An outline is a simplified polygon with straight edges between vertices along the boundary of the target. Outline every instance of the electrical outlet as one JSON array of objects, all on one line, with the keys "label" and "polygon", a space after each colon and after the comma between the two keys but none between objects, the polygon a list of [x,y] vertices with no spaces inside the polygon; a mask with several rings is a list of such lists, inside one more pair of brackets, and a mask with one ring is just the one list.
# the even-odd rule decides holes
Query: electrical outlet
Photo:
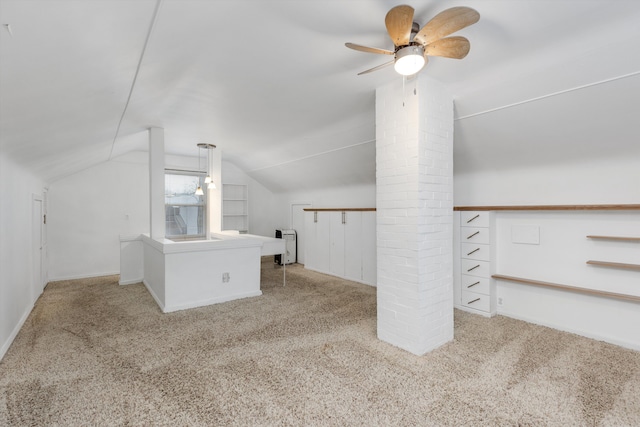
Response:
[{"label": "electrical outlet", "polygon": [[226,273],[223,273],[222,278],[223,283],[228,283],[230,280],[230,276],[228,272],[224,272]]},{"label": "electrical outlet", "polygon": [[497,301],[499,306],[502,306],[503,304],[503,298],[501,297],[497,299],[499,300]]}]

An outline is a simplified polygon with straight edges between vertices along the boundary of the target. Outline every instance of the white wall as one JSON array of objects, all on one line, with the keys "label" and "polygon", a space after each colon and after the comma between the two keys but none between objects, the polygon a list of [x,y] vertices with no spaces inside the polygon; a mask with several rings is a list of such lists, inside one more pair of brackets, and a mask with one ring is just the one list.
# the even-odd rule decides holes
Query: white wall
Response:
[{"label": "white wall", "polygon": [[31,310],[35,301],[39,296],[37,280],[34,276],[32,236],[32,203],[34,194],[42,198],[45,183],[0,153],[0,317],[0,359],[3,357]]},{"label": "white wall", "polygon": [[[304,222],[300,215],[299,210],[304,208],[303,204],[308,204],[312,207],[323,208],[370,208],[376,206],[376,190],[375,183],[335,187],[292,192],[284,192],[276,195],[276,215],[275,226],[271,233],[278,229],[295,229],[297,233],[297,258],[300,263],[305,263],[304,247],[305,243]],[[298,210],[298,225],[293,217],[297,214],[292,211],[292,203],[297,205],[294,209]]]},{"label": "white wall", "polygon": [[49,202],[49,280],[57,280],[115,274],[119,274],[120,235],[133,235],[149,232],[149,187],[148,152],[132,152],[61,179],[51,184],[48,196]]},{"label": "white wall", "polygon": [[276,198],[274,194],[260,183],[246,174],[231,162],[225,161],[222,165],[222,179],[223,183],[232,184],[246,184],[248,187],[248,216],[249,223],[248,232],[252,234],[273,237],[275,228],[278,228],[278,207]]},{"label": "white wall", "polygon": [[[631,236],[640,238],[640,211],[602,211],[504,212],[496,212],[497,273],[506,275],[622,294],[640,296],[639,282],[640,272],[635,270],[601,267],[587,264],[587,260],[594,260],[633,264],[640,264],[640,244],[636,242],[589,239],[587,235]],[[637,330],[640,323],[640,304],[632,302],[525,285],[504,281],[497,281],[498,313],[550,326],[632,348],[640,349],[640,335]],[[521,244],[513,233],[526,227],[527,232],[534,230],[539,236],[538,244]]]},{"label": "white wall", "polygon": [[[136,151],[118,157],[52,183],[48,194],[49,202],[49,224],[50,280],[57,280],[115,274],[120,272],[120,235],[136,235],[149,232],[149,191],[148,152]],[[233,165],[222,161],[222,182],[236,182],[249,184],[250,233],[271,236],[275,227],[275,201],[271,192]],[[199,170],[197,157],[165,155],[165,167],[178,169]]]},{"label": "white wall", "polygon": [[296,192],[292,192],[280,193],[276,195],[278,211],[277,210],[278,228],[289,228],[291,225],[291,203],[309,202],[313,207],[320,208],[367,208],[376,207],[376,190],[375,183],[367,184],[325,188]]},{"label": "white wall", "polygon": [[454,174],[454,201],[456,206],[546,204],[616,204],[620,203],[635,204],[640,203],[640,156],[632,155],[625,157],[607,157],[605,153],[599,158],[559,164],[553,163],[553,153],[549,153],[549,163],[530,168],[491,170],[467,174]]}]

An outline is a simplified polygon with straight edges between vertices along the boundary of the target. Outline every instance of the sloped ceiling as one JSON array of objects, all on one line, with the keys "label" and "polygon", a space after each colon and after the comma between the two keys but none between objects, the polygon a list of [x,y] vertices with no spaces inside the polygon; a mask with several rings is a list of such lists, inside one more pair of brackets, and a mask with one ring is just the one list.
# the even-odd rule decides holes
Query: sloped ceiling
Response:
[{"label": "sloped ceiling", "polygon": [[[0,150],[50,182],[132,150],[145,149],[149,126],[164,127],[167,153],[197,156],[197,142],[215,143],[226,158],[275,191],[375,182],[375,88],[399,77],[389,68],[359,77],[356,73],[384,62],[388,58],[348,50],[345,42],[391,49],[384,25],[384,15],[398,1],[378,0],[228,0],[203,1],[189,0],[85,0],[0,0]],[[472,0],[462,1],[426,0],[410,3],[416,10],[415,20],[422,24],[439,12],[454,5],[472,6],[482,14],[480,22],[457,33],[471,39],[471,53],[462,61],[434,57],[422,72],[449,85],[455,100],[455,167],[457,173],[567,161],[596,156],[640,156],[640,3],[636,0]]]}]

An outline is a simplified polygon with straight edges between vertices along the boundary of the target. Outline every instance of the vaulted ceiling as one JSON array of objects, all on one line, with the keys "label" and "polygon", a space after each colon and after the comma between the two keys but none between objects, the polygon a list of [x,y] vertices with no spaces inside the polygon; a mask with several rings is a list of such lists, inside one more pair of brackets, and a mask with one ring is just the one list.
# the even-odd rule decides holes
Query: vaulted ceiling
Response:
[{"label": "vaulted ceiling", "polygon": [[[226,158],[274,191],[375,182],[375,88],[399,77],[391,67],[359,77],[356,73],[384,62],[388,58],[345,49],[345,41],[388,49],[393,47],[384,27],[385,13],[399,2],[384,0],[210,0],[30,0],[0,0],[0,150],[49,182],[133,150],[145,150],[149,126],[164,127],[167,153],[197,156],[197,142],[215,143]],[[457,33],[471,40],[471,53],[462,61],[434,57],[422,73],[449,85],[455,101],[455,168],[458,173],[578,160],[587,157],[640,155],[640,2],[636,0],[407,0],[416,10],[415,20],[422,25],[445,8],[461,5],[473,7],[481,14],[480,22]]]}]

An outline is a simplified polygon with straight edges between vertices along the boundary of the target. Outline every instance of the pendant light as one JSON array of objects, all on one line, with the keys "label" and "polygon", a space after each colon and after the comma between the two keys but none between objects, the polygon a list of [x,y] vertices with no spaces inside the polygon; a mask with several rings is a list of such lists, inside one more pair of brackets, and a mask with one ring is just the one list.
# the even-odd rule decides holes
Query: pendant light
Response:
[{"label": "pendant light", "polygon": [[211,159],[210,154],[211,150],[215,149],[217,147],[213,144],[203,143],[199,143],[197,147],[207,149],[207,174],[204,183],[208,184],[206,188],[211,190],[217,188],[215,183],[211,177]]},{"label": "pendant light", "polygon": [[[196,196],[200,196],[204,195],[203,189],[202,188],[199,182],[199,178],[198,181],[198,185],[196,190],[195,193]],[[200,163],[201,157],[201,144],[198,144],[199,151],[198,154],[198,168],[200,171],[201,167]]]}]

